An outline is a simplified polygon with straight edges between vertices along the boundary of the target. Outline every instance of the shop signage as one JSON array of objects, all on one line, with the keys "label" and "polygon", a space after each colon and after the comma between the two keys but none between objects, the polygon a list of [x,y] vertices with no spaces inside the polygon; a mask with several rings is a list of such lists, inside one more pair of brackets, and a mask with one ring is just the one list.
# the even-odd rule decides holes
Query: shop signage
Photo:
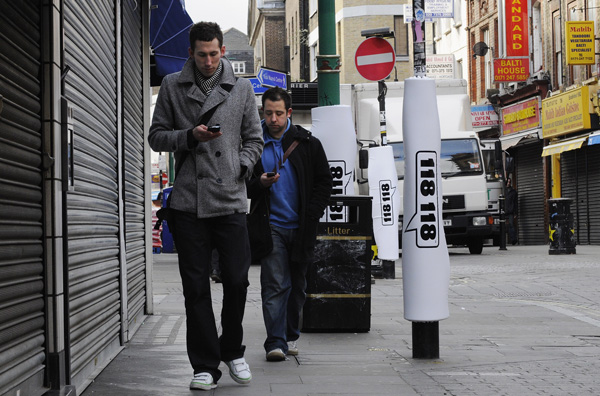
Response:
[{"label": "shop signage", "polygon": [[494,82],[505,82],[526,81],[529,77],[529,58],[503,58],[499,59],[494,59]]},{"label": "shop signage", "polygon": [[540,124],[540,116],[539,112],[540,108],[540,101],[539,96],[513,105],[502,108],[501,112],[502,120],[502,133],[504,136],[532,129],[539,128]]},{"label": "shop signage", "polygon": [[492,105],[480,105],[478,106],[471,106],[471,111],[472,125],[474,128],[489,127],[499,126],[499,118]]},{"label": "shop signage", "polygon": [[544,138],[554,137],[582,130],[589,129],[591,125],[589,110],[589,86],[584,86],[579,88],[553,96],[542,101],[542,132]]},{"label": "shop signage", "polygon": [[528,1],[524,0],[505,0],[506,50],[507,57],[525,57],[529,56],[528,43]]},{"label": "shop signage", "polygon": [[567,56],[567,64],[578,65],[593,65],[595,61],[595,48],[594,21],[567,21],[565,30],[566,34]]},{"label": "shop signage", "polygon": [[454,79],[454,55],[452,54],[445,55],[435,54],[426,56],[427,77],[431,78],[440,79]]},{"label": "shop signage", "polygon": [[425,12],[426,18],[454,18],[454,4],[453,0],[425,0]]}]

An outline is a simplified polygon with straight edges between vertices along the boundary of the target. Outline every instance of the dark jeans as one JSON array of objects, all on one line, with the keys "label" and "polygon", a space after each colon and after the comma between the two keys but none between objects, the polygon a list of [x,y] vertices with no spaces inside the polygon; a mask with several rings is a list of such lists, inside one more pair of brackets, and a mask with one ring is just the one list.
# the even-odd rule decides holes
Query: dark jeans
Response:
[{"label": "dark jeans", "polygon": [[517,231],[517,227],[516,222],[515,215],[511,213],[512,214],[507,214],[507,219],[506,219],[508,227],[507,226],[508,230],[509,239],[511,244],[516,244],[518,240]]},{"label": "dark jeans", "polygon": [[[187,346],[188,356],[195,373],[202,372],[209,372],[216,382],[222,376],[218,367],[221,361],[228,361],[243,357],[245,348],[242,344],[243,334],[242,326],[248,285],[248,273],[250,265],[250,252],[246,224],[246,215],[242,213],[211,218],[198,219],[195,214],[178,211],[173,211],[173,227],[169,224],[172,231],[178,254],[187,319]],[[217,249],[220,259],[221,275],[223,286],[223,299],[221,316],[222,336],[218,336],[212,305],[210,280],[211,264],[213,246]]]},{"label": "dark jeans", "polygon": [[298,339],[300,334],[299,326],[300,316],[306,297],[306,281],[307,265],[297,263],[290,260],[291,250],[297,233],[297,229],[285,229],[271,225],[271,231],[273,242],[273,251],[261,260],[261,289],[263,316],[267,333],[267,338],[264,344],[266,352],[280,347],[285,354],[288,349],[287,341],[294,341]]}]

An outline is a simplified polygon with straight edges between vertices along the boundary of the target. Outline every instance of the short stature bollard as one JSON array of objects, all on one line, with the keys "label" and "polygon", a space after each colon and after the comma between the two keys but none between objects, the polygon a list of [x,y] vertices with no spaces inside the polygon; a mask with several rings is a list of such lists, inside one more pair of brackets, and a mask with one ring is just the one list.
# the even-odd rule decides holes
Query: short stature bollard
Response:
[{"label": "short stature bollard", "polygon": [[438,359],[440,355],[439,352],[439,321],[433,322],[412,322],[412,334],[413,354],[413,358],[418,359]]},{"label": "short stature bollard", "polygon": [[382,260],[382,273],[383,279],[395,279],[395,262],[391,260]]}]

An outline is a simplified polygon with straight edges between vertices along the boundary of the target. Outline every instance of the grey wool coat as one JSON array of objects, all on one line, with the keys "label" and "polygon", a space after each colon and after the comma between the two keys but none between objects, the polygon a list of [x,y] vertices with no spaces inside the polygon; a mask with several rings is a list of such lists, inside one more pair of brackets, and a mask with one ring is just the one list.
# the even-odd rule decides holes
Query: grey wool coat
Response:
[{"label": "grey wool coat", "polygon": [[[194,62],[190,57],[181,71],[164,77],[158,96],[148,139],[151,148],[157,152],[174,152],[176,164],[182,160],[182,153],[188,152],[176,177],[170,203],[171,208],[197,214],[198,218],[206,218],[247,212],[247,197],[245,180],[252,172],[254,165],[261,157],[263,146],[262,131],[253,89],[251,83],[245,79],[236,79],[229,61],[222,57],[223,73],[220,81],[207,97],[195,83]],[[199,124],[202,115],[215,106],[219,106],[207,125],[221,124],[222,136],[207,142],[199,142],[189,138],[188,131]],[[229,93],[223,86],[227,84],[234,86]]]}]

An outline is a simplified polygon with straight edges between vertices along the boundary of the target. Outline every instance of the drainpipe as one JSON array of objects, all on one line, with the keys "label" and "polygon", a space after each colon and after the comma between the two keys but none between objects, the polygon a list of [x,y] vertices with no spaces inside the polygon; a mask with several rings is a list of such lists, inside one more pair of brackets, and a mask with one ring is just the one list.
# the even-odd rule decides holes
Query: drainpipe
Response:
[{"label": "drainpipe", "polygon": [[335,2],[330,0],[318,0],[318,7],[319,55],[317,55],[317,72],[318,78],[319,106],[340,105],[340,84],[339,80],[340,56],[336,52],[335,10]]}]

